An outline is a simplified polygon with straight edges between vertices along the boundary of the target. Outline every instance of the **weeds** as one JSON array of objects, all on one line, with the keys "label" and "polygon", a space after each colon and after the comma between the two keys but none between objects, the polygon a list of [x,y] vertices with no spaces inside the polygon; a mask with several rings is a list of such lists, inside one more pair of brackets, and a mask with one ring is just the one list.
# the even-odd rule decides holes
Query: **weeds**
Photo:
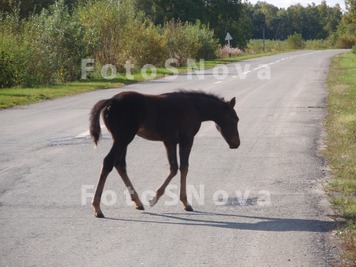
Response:
[{"label": "weeds", "polygon": [[264,44],[263,45],[263,40],[259,39],[254,39],[256,40],[250,40],[248,43],[247,47],[246,52],[252,54],[257,54],[265,52],[280,52],[287,51],[288,49],[286,41],[276,40],[265,40]]},{"label": "weeds", "polygon": [[332,204],[340,215],[346,222],[346,227],[340,230],[345,241],[345,246],[347,250],[345,254],[349,261],[356,265],[356,76],[353,74],[356,67],[356,55],[351,53],[342,54],[334,58],[331,70],[329,76],[328,86],[330,91],[328,99],[328,114],[326,122],[327,137],[326,142],[327,147],[324,153],[328,163],[330,165],[334,179],[329,186],[329,190],[332,196]]},{"label": "weeds", "polygon": [[237,48],[233,48],[226,45],[224,47],[220,48],[219,49],[217,52],[217,56],[220,58],[235,57],[239,56],[243,54],[243,51]]}]

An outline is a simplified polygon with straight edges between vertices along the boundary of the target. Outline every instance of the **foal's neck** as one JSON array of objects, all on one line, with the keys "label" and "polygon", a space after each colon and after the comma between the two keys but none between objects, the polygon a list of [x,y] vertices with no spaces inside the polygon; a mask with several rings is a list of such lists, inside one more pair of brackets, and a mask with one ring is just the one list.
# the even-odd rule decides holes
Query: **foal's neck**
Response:
[{"label": "foal's neck", "polygon": [[196,98],[193,100],[194,104],[197,108],[199,110],[202,121],[212,121],[217,122],[222,110],[226,104],[222,101],[218,99],[207,97],[199,97],[201,98]]}]

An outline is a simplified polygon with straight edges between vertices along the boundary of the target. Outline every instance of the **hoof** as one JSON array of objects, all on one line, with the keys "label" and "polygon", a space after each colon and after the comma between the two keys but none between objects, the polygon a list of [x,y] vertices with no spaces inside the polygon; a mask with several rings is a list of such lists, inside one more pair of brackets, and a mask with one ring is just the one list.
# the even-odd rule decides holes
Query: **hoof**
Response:
[{"label": "hoof", "polygon": [[191,212],[194,211],[192,207],[189,205],[183,208],[185,209],[183,210]]},{"label": "hoof", "polygon": [[139,206],[134,207],[138,210],[146,210],[143,208],[145,207],[141,205]]},{"label": "hoof", "polygon": [[157,197],[152,198],[154,199],[149,200],[149,204],[151,208],[152,207],[157,203]]},{"label": "hoof", "polygon": [[104,214],[101,212],[95,212],[94,215],[96,218],[105,218]]}]

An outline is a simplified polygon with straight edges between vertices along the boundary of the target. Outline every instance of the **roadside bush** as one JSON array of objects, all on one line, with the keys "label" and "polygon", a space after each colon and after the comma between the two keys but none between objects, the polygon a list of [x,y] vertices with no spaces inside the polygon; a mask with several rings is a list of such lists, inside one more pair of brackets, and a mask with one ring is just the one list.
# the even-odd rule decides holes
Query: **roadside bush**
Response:
[{"label": "roadside bush", "polygon": [[0,46],[0,88],[10,87],[15,85],[17,82],[17,59],[16,57],[18,53],[14,53],[17,49],[17,43],[15,37],[10,34],[6,33],[2,30],[0,41],[1,39]]},{"label": "roadside bush", "polygon": [[145,20],[144,14],[136,11],[132,1],[122,1],[119,8],[118,3],[108,0],[101,0],[84,5],[79,8],[80,17],[81,21],[85,28],[85,34],[84,39],[87,44],[87,53],[96,60],[98,65],[114,64],[119,72],[124,69],[127,60],[134,64],[137,70],[147,63],[158,65],[163,65],[168,54],[166,44],[166,39],[154,25],[149,21]]},{"label": "roadside bush", "polygon": [[132,40],[132,44],[130,47],[130,58],[132,58],[137,66],[140,68],[146,64],[152,64],[156,66],[163,66],[168,56],[167,41],[165,36],[159,33],[157,28],[150,22],[146,22],[145,24],[138,25],[135,30],[137,32],[132,35],[138,39]]},{"label": "roadside bush", "polygon": [[[134,64],[136,71],[146,64],[152,64],[156,66],[164,66],[165,61],[170,57],[179,59],[181,63],[185,63],[188,58],[196,59],[200,58],[209,59],[214,58],[218,45],[212,30],[198,22],[194,24],[171,21],[164,26],[156,26],[141,13],[136,10],[135,1],[131,0],[114,1],[110,0],[87,0],[79,1],[75,7],[70,9],[65,5],[65,0],[58,0],[54,5],[42,10],[40,14],[30,16],[25,19],[20,19],[19,12],[0,15],[0,68],[0,87],[8,87],[16,85],[29,86],[40,84],[62,83],[81,79],[81,59],[86,58],[94,58],[96,67],[108,64],[114,64],[118,72],[123,71],[127,61]],[[91,77],[99,76],[100,72],[96,68]]]},{"label": "roadside bush", "polygon": [[117,4],[113,5],[108,1],[91,1],[86,4],[79,6],[78,11],[81,22],[85,29],[84,40],[87,45],[86,48],[88,56],[94,58],[95,60],[104,64],[112,64],[117,65],[118,57],[117,51],[119,50],[119,40],[115,37],[119,36],[118,13],[118,9]]},{"label": "roadside bush", "polygon": [[15,85],[16,83],[16,65],[14,61],[9,54],[4,51],[0,51],[0,88],[10,87]]},{"label": "roadside bush", "polygon": [[356,25],[355,21],[356,17],[356,12],[354,4],[352,4],[344,15],[340,24],[336,32],[337,39],[336,43],[336,47],[338,48],[351,49],[353,45],[356,45]]},{"label": "roadside bush", "polygon": [[307,49],[317,50],[326,49],[330,49],[334,47],[334,46],[331,39],[327,39],[323,40],[309,40],[305,41],[305,45],[304,48]]},{"label": "roadside bush", "polygon": [[186,23],[185,26],[185,31],[187,35],[190,40],[196,39],[199,44],[199,49],[197,50],[195,55],[193,55],[193,58],[198,59],[207,59],[205,60],[214,59],[216,56],[216,51],[219,46],[218,41],[219,40],[214,38],[214,32],[211,30],[205,25],[201,24],[201,22],[197,20],[195,24]]},{"label": "roadside bush", "polygon": [[30,75],[36,77],[36,83],[49,83],[73,81],[80,78],[80,63],[82,58],[85,57],[85,44],[83,41],[84,33],[84,29],[79,20],[77,14],[70,14],[63,0],[60,0],[47,10],[43,10],[39,16],[32,17],[27,23],[25,31],[25,40],[30,46],[33,53],[33,57],[28,66]]},{"label": "roadside bush", "polygon": [[356,36],[346,35],[341,35],[343,36],[339,36],[337,40],[336,45],[337,48],[348,49],[352,48],[356,43]]},{"label": "roadside bush", "polygon": [[23,23],[19,19],[18,13],[14,12],[12,15],[8,14],[4,15],[1,19],[0,28],[0,88],[9,87],[16,85],[22,84],[28,79],[28,75],[27,64],[31,57],[31,51],[27,44],[23,41]]},{"label": "roadside bush", "polygon": [[194,24],[188,23],[177,22],[173,20],[166,23],[164,29],[164,33],[166,37],[169,57],[177,59],[179,65],[186,63],[187,59],[201,59],[199,58],[210,59],[216,57],[216,51],[218,47],[218,41],[214,38],[213,31],[209,30],[209,28],[201,24],[199,21]]},{"label": "roadside bush", "polygon": [[182,65],[186,62],[188,58],[193,58],[193,56],[198,51],[199,47],[198,41],[193,39],[189,42],[188,37],[185,33],[183,23],[172,21],[166,23],[164,27],[164,33],[166,37],[167,41],[167,45],[169,56],[170,58],[174,58],[178,61],[178,65]]},{"label": "roadside bush", "polygon": [[287,39],[287,44],[288,48],[293,49],[303,49],[305,45],[305,41],[300,33],[294,33],[293,35],[289,35]]},{"label": "roadside bush", "polygon": [[216,57],[215,53],[218,46],[218,41],[214,37],[213,31],[199,22],[192,24],[173,20],[165,24],[162,28],[158,26],[154,26],[152,22],[146,19],[144,14],[136,11],[132,1],[122,1],[119,8],[116,2],[109,0],[94,1],[81,7],[80,8],[80,17],[85,29],[85,39],[88,45],[88,52],[90,56],[94,57],[99,65],[111,64],[115,65],[118,71],[122,71],[127,60],[133,63],[137,70],[146,64],[151,64],[162,67],[168,58],[174,58],[178,60],[179,64],[184,64],[188,58],[198,59],[199,58],[210,59]]}]

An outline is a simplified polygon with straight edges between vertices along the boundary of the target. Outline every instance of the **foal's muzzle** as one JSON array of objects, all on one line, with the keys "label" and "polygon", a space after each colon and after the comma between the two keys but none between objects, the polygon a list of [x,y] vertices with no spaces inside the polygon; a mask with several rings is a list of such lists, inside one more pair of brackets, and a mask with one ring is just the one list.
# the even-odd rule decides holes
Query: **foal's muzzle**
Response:
[{"label": "foal's muzzle", "polygon": [[236,149],[240,146],[240,142],[238,139],[238,141],[231,144],[229,144],[229,148],[232,149]]},{"label": "foal's muzzle", "polygon": [[230,145],[229,148],[232,149],[237,149],[239,146],[239,144],[233,144],[235,145]]}]

